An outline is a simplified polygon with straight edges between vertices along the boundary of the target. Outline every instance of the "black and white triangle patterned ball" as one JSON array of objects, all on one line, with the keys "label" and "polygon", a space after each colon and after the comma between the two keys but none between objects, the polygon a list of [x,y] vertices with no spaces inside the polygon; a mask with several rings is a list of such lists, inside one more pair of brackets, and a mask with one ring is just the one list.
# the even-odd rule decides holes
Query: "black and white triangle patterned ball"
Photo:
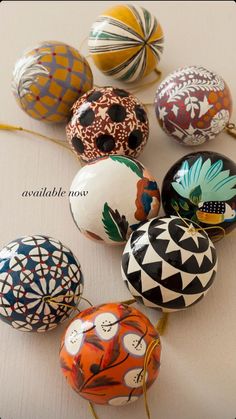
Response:
[{"label": "black and white triangle patterned ball", "polygon": [[206,232],[199,228],[197,224],[182,219],[176,216],[155,218],[147,222],[138,228],[130,237],[126,245],[122,258],[122,275],[125,282],[132,295],[139,301],[148,307],[159,308],[166,312],[184,309],[193,305],[202,299],[214,281],[217,269],[217,257],[215,247]]}]

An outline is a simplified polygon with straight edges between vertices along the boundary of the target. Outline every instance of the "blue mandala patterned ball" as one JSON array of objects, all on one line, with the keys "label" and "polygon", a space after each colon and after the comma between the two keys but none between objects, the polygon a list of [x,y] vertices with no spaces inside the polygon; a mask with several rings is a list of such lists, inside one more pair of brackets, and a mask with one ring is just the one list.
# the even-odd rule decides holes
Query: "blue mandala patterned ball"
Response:
[{"label": "blue mandala patterned ball", "polygon": [[58,240],[41,235],[34,235],[20,238],[10,243],[0,251],[0,319],[9,324],[18,330],[43,332],[54,328],[68,318],[73,311],[73,307],[77,306],[83,290],[83,276],[80,269],[80,265],[71,251]]}]

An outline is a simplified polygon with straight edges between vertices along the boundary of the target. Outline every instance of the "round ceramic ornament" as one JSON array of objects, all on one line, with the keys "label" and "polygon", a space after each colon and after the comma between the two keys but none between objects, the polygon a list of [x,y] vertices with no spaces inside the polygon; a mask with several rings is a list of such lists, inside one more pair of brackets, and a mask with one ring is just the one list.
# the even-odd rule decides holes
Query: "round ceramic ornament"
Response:
[{"label": "round ceramic ornament", "polygon": [[126,156],[115,155],[98,159],[79,170],[72,183],[69,195],[71,211],[75,222],[81,233],[92,239],[110,244],[122,244],[126,242],[132,230],[136,229],[140,222],[144,221],[157,215],[160,207],[160,196],[158,187],[156,181],[144,166],[138,161]]},{"label": "round ceramic ornament", "polygon": [[182,68],[172,73],[167,77],[163,81],[157,89],[155,100],[155,108],[158,121],[165,132],[176,139],[180,143],[184,145],[198,145],[212,139],[224,129],[229,122],[232,110],[232,101],[230,91],[227,85],[221,76],[200,66],[192,66]]},{"label": "round ceramic ornament", "polygon": [[122,154],[130,156],[137,157],[144,147],[148,139],[149,131],[149,124],[147,115],[143,106],[136,97],[124,90],[111,87],[104,87],[102,88],[94,88],[78,99],[72,108],[72,117],[66,128],[67,138],[74,152],[83,160],[87,162],[91,161],[99,157],[111,154]]},{"label": "round ceramic ornament", "polygon": [[31,332],[29,331],[44,332],[54,328],[68,318],[78,303],[83,290],[83,278],[79,264],[72,252],[58,240],[48,237],[40,235],[33,235],[20,238],[10,243],[0,251],[0,319],[9,324],[14,328],[23,331]]},{"label": "round ceramic ornament", "polygon": [[27,114],[36,119],[49,122],[63,122],[69,119],[71,106],[78,98],[92,87],[93,83],[93,76],[89,65],[85,58],[74,48],[61,42],[51,41],[46,41],[29,51],[25,52],[23,56],[16,62],[13,73],[12,85],[12,89],[19,105]]},{"label": "round ceramic ornament", "polygon": [[162,201],[165,213],[169,215],[177,213],[200,224],[204,228],[208,227],[207,231],[210,236],[221,236],[222,232],[219,227],[223,228],[227,233],[236,226],[236,164],[231,160],[225,156],[211,151],[202,151],[189,154],[177,161],[168,171],[164,179],[162,189]]},{"label": "round ceramic ornament", "polygon": [[122,258],[122,276],[132,295],[138,300],[148,307],[159,308],[163,311],[174,311],[184,309],[193,305],[200,301],[208,291],[214,280],[217,269],[217,260],[216,251],[214,245],[205,231],[199,228],[198,224],[192,223],[175,216],[167,217],[155,218],[145,223],[132,233],[129,240],[126,245]]},{"label": "round ceramic ornament", "polygon": [[144,372],[147,388],[149,388],[158,376],[160,363],[161,345],[156,346],[151,355],[146,371],[144,371],[145,354],[151,342],[159,338],[157,331],[144,314],[130,306],[120,303],[112,303],[90,308],[82,312],[75,317],[68,327],[63,338],[60,353],[60,360],[62,371],[70,386],[81,396],[91,402],[99,404],[107,404],[113,406],[125,405],[138,399],[143,393]]},{"label": "round ceramic ornament", "polygon": [[163,49],[163,32],[161,27],[156,18],[150,12],[143,8],[136,5],[126,4],[114,6],[110,8],[97,18],[92,26],[88,43],[89,51],[93,59],[95,64],[105,75],[110,76],[123,81],[133,82],[143,78],[155,69],[160,59]]}]

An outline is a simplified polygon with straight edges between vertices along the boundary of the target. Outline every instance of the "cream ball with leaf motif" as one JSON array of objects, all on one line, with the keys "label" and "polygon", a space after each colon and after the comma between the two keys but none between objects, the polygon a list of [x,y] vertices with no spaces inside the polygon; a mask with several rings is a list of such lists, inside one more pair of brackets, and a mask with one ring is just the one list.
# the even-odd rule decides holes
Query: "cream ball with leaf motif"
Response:
[{"label": "cream ball with leaf motif", "polygon": [[118,155],[112,155],[98,159],[81,168],[73,180],[69,194],[70,207],[73,218],[80,231],[86,236],[97,241],[110,244],[122,244],[126,242],[131,232],[137,228],[140,223],[154,217],[158,214],[160,206],[160,195],[158,186],[156,181],[147,169],[138,161],[129,157]]}]

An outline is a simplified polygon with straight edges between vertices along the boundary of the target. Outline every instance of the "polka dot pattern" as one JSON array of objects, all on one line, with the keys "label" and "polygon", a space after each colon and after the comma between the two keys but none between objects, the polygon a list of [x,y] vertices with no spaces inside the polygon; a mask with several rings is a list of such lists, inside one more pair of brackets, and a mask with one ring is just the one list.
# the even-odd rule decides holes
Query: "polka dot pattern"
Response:
[{"label": "polka dot pattern", "polygon": [[94,88],[81,97],[72,107],[72,116],[66,128],[67,138],[73,150],[80,158],[86,162],[90,162],[99,157],[103,157],[109,154],[117,154],[137,157],[143,149],[148,139],[149,129],[149,124],[146,112],[142,104],[132,95],[128,92],[122,89],[110,87]]}]

